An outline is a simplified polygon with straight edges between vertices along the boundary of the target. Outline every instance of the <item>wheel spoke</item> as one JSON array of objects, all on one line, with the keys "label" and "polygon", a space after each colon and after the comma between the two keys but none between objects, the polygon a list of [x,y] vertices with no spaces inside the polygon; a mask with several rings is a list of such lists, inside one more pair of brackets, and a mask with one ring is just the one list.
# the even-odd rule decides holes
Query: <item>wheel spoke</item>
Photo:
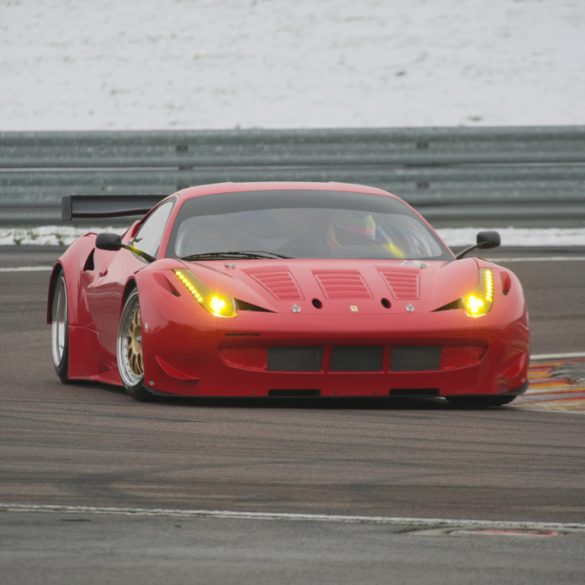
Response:
[{"label": "wheel spoke", "polygon": [[134,293],[128,300],[124,308],[121,319],[120,332],[118,339],[118,352],[119,358],[118,363],[121,376],[126,386],[131,387],[139,385],[142,380],[144,373],[144,368],[141,337],[141,321],[140,310],[136,294]]}]

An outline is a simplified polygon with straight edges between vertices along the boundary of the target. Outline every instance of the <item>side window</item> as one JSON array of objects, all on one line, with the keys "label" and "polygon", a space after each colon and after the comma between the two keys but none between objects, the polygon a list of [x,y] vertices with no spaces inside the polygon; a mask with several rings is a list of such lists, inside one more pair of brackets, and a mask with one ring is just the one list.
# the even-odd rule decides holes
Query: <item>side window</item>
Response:
[{"label": "side window", "polygon": [[137,248],[153,256],[156,256],[161,242],[167,220],[169,216],[173,205],[173,201],[169,201],[156,209],[145,221],[139,229],[133,241]]}]

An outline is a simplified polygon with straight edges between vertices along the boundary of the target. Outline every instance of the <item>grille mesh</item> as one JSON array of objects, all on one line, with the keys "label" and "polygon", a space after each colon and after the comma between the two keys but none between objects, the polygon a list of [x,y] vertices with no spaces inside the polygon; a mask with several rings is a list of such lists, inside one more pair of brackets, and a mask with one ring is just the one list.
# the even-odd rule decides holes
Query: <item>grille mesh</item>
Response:
[{"label": "grille mesh", "polygon": [[[324,346],[295,346],[283,347],[268,347],[268,370],[286,372],[318,372],[323,370]],[[384,346],[332,346],[329,365],[331,372],[380,372],[385,370],[383,364]],[[390,350],[390,370],[399,372],[440,370],[441,346],[392,346]]]},{"label": "grille mesh", "polygon": [[307,347],[271,347],[268,351],[268,369],[271,371],[319,371],[322,369],[323,347],[309,346]]},{"label": "grille mesh", "polygon": [[437,346],[397,346],[391,348],[390,360],[391,364],[391,370],[396,371],[413,371],[436,370],[440,369],[440,362],[441,348]]},{"label": "grille mesh", "polygon": [[378,371],[382,370],[382,364],[383,346],[344,346],[342,347],[333,347],[331,355],[331,363],[330,367],[331,371]]}]

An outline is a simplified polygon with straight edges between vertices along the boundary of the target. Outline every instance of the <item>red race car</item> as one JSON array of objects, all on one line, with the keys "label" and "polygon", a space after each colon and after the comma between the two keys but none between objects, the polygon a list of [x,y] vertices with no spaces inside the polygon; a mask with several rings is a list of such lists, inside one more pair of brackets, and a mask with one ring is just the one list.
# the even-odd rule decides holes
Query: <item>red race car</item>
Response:
[{"label": "red race car", "polygon": [[50,278],[47,321],[52,325],[52,352],[55,369],[62,381],[92,380],[125,387],[128,394],[141,401],[156,395],[199,397],[421,397],[438,396],[458,404],[486,406],[507,404],[526,389],[530,339],[525,301],[519,279],[505,267],[464,255],[472,249],[499,246],[498,232],[480,232],[476,244],[455,256],[420,214],[394,195],[377,188],[337,183],[227,183],[188,188],[169,196],[75,196],[64,198],[64,217],[107,217],[145,214],[122,235],[89,233],[75,241],[56,263]]}]

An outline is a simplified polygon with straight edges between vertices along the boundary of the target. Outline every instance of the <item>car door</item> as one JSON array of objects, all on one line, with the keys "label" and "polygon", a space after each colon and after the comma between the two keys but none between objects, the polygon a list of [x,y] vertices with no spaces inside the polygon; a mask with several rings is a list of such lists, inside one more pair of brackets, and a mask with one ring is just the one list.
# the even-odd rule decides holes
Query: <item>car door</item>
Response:
[{"label": "car door", "polygon": [[[116,342],[124,289],[131,276],[149,264],[146,260],[129,250],[123,248],[116,252],[95,249],[95,263],[96,273],[93,280],[87,287],[88,304],[95,325],[105,362],[104,369],[112,369],[117,367],[116,356]],[[174,201],[166,201],[154,209],[139,226],[131,242],[136,248],[156,258]]]}]

